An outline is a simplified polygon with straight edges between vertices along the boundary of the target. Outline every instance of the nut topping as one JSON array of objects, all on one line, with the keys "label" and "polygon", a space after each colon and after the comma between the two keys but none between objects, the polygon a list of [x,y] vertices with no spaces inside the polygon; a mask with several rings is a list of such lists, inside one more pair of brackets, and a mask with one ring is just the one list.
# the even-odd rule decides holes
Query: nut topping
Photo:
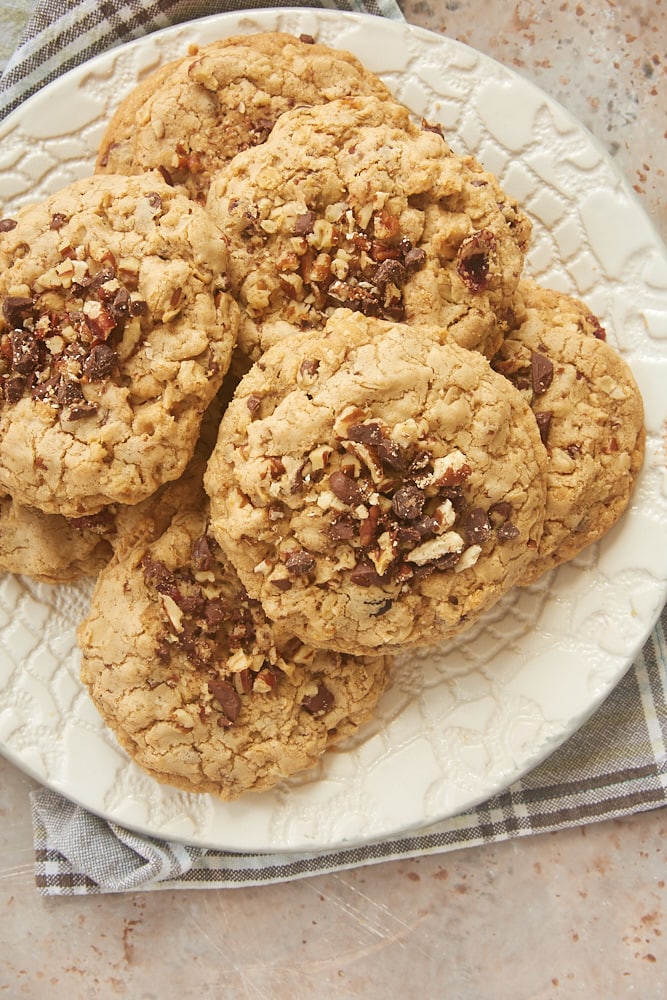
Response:
[{"label": "nut topping", "polygon": [[[97,413],[97,405],[85,398],[84,388],[87,383],[104,381],[112,375],[119,363],[118,349],[128,324],[139,321],[147,311],[146,301],[132,297],[132,282],[123,283],[124,274],[117,273],[112,254],[105,255],[102,265],[94,274],[85,259],[80,259],[77,251],[67,245],[61,248],[61,261],[37,280],[32,295],[6,296],[2,302],[0,325],[0,393],[8,405],[15,405],[26,393],[58,410],[64,420],[79,420]],[[51,221],[52,228],[59,228],[65,223],[55,214]]]},{"label": "nut topping", "polygon": [[[168,663],[174,653],[182,654],[197,670],[205,671],[207,688],[219,712],[218,725],[227,728],[235,723],[241,711],[244,698],[258,693],[270,694],[278,682],[278,670],[283,661],[277,648],[266,641],[262,624],[263,617],[258,604],[252,600],[236,577],[232,578],[216,555],[217,542],[205,534],[195,539],[191,547],[189,564],[172,569],[160,559],[145,556],[142,565],[145,583],[156,595],[163,613],[163,627],[158,637],[156,653],[161,663]],[[304,573],[315,561],[307,552],[291,553],[286,566],[291,573]]]}]

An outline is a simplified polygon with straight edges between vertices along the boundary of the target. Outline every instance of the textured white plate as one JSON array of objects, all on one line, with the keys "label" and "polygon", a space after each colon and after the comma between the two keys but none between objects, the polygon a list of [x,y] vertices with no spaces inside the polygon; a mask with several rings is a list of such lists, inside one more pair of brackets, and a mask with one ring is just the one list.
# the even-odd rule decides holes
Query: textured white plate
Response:
[{"label": "textured white plate", "polygon": [[105,123],[120,97],[158,64],[218,37],[260,29],[310,33],[320,41],[352,51],[419,115],[442,124],[455,151],[472,151],[531,215],[536,229],[527,269],[544,284],[581,295],[605,322],[610,339],[631,363],[645,398],[648,435],[647,460],[630,510],[602,543],[528,590],[513,592],[473,631],[446,649],[425,651],[398,663],[394,685],[382,703],[378,718],[342,750],[331,753],[315,771],[272,792],[229,804],[159,786],[130,762],[101,722],[79,681],[74,627],[87,611],[88,587],[53,588],[10,576],[0,578],[0,751],[38,780],[114,821],[159,837],[240,850],[318,849],[370,840],[449,817],[501,790],[551,752],[586,719],[620,679],[651,629],[667,594],[667,484],[665,453],[667,400],[667,254],[626,182],[588,132],[542,92],[509,70],[465,46],[419,28],[368,16],[295,9],[218,16],[171,28],[104,54],[45,88],[0,126],[0,217],[90,172]]}]

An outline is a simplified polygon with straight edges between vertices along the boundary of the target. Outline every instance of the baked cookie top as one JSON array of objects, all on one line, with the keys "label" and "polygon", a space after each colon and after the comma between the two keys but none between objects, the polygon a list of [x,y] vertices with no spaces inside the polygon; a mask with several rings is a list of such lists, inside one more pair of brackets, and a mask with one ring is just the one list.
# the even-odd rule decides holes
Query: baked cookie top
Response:
[{"label": "baked cookie top", "polygon": [[357,653],[384,646],[390,650],[431,644],[454,635],[491,605],[525,572],[540,539],[545,501],[545,453],[530,406],[480,355],[443,340],[439,330],[417,330],[340,309],[331,316],[322,334],[300,334],[271,348],[241,381],[221,423],[218,440],[208,464],[204,482],[211,501],[211,530],[236,568],[250,595],[261,602],[268,616],[314,645]]},{"label": "baked cookie top", "polygon": [[91,514],[112,503],[136,503],[182,472],[192,452],[204,410],[219,387],[229,365],[237,330],[238,308],[226,288],[226,252],[222,236],[201,207],[173,189],[156,173],[135,177],[95,176],[76,182],[0,224],[0,486],[23,504],[74,518]]},{"label": "baked cookie top", "polygon": [[60,583],[73,581],[86,576],[95,577],[113,554],[111,526],[105,519],[98,523],[89,519],[70,521],[59,515],[50,515],[22,505],[6,494],[0,492],[0,571],[23,575],[47,583]]},{"label": "baked cookie top", "polygon": [[642,397],[627,362],[606,342],[604,329],[586,304],[567,294],[540,287],[532,281],[522,281],[517,299],[517,312],[522,322],[507,338],[492,365],[520,390],[535,414],[547,452],[547,505],[544,530],[534,562],[521,582],[529,583],[546,571],[571,558],[608,531],[624,511],[630,499],[643,460],[645,435]]},{"label": "baked cookie top", "polygon": [[238,345],[253,362],[270,345],[300,329],[321,329],[329,313],[340,306],[391,321],[439,324],[462,346],[492,355],[500,344],[522,269],[529,224],[514,202],[500,191],[497,181],[473,162],[454,155],[438,130],[414,125],[407,109],[394,102],[370,97],[335,100],[317,107],[295,109],[281,116],[264,145],[238,154],[212,181],[206,206],[230,241],[230,275],[243,312]]},{"label": "baked cookie top", "polygon": [[96,167],[97,172],[131,174],[158,168],[170,183],[183,186],[193,198],[204,199],[212,175],[239,151],[264,142],[280,114],[297,105],[314,105],[352,94],[373,94],[385,100],[391,96],[386,86],[351,54],[282,33],[260,33],[219,40],[158,70],[121,102],[102,139]]},{"label": "baked cookie top", "polygon": [[153,541],[144,539],[107,565],[98,578],[89,615],[77,632],[82,653],[81,676],[99,712],[132,758],[154,778],[192,792],[210,792],[228,801],[248,792],[271,788],[281,780],[314,765],[333,744],[356,731],[371,716],[389,680],[390,660],[384,656],[356,658],[314,650],[269,624],[258,603],[250,599],[231,566],[207,531],[206,512],[184,506],[164,533]]}]

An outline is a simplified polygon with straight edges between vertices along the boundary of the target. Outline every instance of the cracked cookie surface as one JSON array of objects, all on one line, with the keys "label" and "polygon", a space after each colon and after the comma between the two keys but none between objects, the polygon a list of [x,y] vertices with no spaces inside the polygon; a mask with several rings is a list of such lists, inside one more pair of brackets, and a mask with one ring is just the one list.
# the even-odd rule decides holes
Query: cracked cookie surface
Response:
[{"label": "cracked cookie surface", "polygon": [[283,779],[315,765],[331,746],[354,733],[370,718],[389,679],[389,656],[352,657],[315,650],[270,624],[256,601],[250,599],[233,569],[207,531],[206,502],[200,487],[181,496],[181,510],[157,539],[146,535],[111,561],[99,575],[88,616],[77,631],[82,654],[81,677],[102,717],[131,757],[154,778],[188,791],[212,793],[226,800],[273,787]]},{"label": "cracked cookie surface", "polygon": [[226,253],[221,235],[200,206],[171,189],[157,173],[133,177],[91,177],[71,184],[39,204],[20,211],[15,218],[2,220],[0,247],[0,485],[20,503],[73,518],[93,514],[109,503],[137,503],[163,483],[178,477],[192,454],[203,414],[229,367],[237,329],[238,308],[225,287]]},{"label": "cracked cookie surface", "polygon": [[569,295],[541,287],[532,281],[523,281],[517,296],[517,310],[521,323],[507,338],[492,364],[521,391],[534,412],[547,450],[547,505],[544,530],[535,559],[522,581],[528,584],[548,570],[573,557],[585,547],[602,537],[616,522],[628,505],[643,461],[645,435],[642,397],[629,367],[619,353],[605,340],[605,330],[586,304]]},{"label": "cracked cookie surface", "polygon": [[230,240],[230,276],[243,311],[238,346],[253,362],[270,345],[300,329],[321,329],[332,310],[341,307],[389,320],[440,324],[460,345],[493,355],[506,329],[513,296],[521,273],[530,226],[524,214],[475,161],[454,155],[437,129],[415,126],[407,109],[394,102],[368,97],[332,101],[325,105],[285,112],[263,145],[241,153],[212,180],[206,207]]},{"label": "cracked cookie surface", "polygon": [[171,183],[184,186],[192,198],[201,200],[206,194],[212,175],[238,152],[264,142],[280,114],[297,105],[319,104],[351,94],[374,94],[383,99],[390,99],[389,89],[350,54],[282,33],[261,33],[224,39],[207,45],[193,55],[178,59],[157,71],[122,102],[109,125],[101,143],[96,168],[97,172],[134,174],[149,169],[160,169]]},{"label": "cracked cookie surface", "polygon": [[355,653],[381,647],[392,650],[433,643],[452,636],[475,619],[519,579],[533,556],[541,533],[545,501],[545,453],[531,408],[482,355],[442,340],[439,330],[416,330],[339,309],[321,334],[301,334],[270,349],[241,381],[221,423],[218,440],[208,464],[204,483],[211,501],[211,528],[252,596],[261,602],[268,616],[312,644]]}]

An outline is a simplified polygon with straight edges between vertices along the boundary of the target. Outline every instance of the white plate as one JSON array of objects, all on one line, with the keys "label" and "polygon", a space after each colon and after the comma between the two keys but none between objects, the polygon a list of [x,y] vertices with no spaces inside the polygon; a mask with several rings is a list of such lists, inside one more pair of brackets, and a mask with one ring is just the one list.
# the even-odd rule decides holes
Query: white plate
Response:
[{"label": "white plate", "polygon": [[594,710],[624,674],[654,624],[667,595],[667,509],[664,438],[667,409],[667,253],[625,181],[588,132],[542,92],[511,71],[460,43],[407,24],[360,15],[297,9],[221,15],[168,29],[105,53],[46,87],[0,125],[0,217],[91,171],[95,151],[113,107],[136,82],[163,61],[221,36],[258,30],[285,30],[352,51],[418,114],[443,124],[454,150],[473,152],[532,216],[535,228],[527,270],[545,284],[583,296],[608,327],[609,338],[631,363],[645,398],[648,430],[647,460],[630,510],[602,543],[528,590],[512,592],[475,630],[453,645],[402,659],[377,719],[341,750],[330,753],[316,770],[275,790],[230,804],[160,786],[127,759],[101,721],[79,681],[74,627],[86,612],[89,589],[84,586],[54,588],[9,576],[0,579],[0,751],[38,780],[116,822],[150,834],[220,848],[269,851],[324,848],[366,841],[447,818],[496,794],[558,747]]}]

